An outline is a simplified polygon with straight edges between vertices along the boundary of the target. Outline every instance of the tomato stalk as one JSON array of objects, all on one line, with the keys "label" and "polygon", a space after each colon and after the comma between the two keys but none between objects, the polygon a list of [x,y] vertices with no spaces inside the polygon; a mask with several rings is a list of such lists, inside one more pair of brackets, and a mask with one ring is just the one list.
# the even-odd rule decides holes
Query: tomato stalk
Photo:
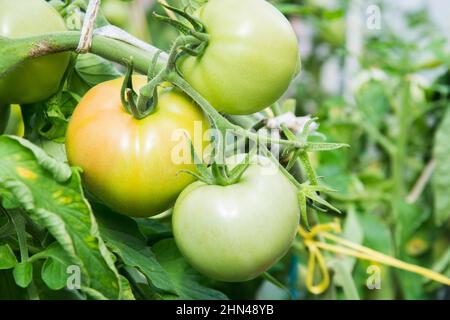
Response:
[{"label": "tomato stalk", "polygon": [[[154,110],[157,104],[158,98],[158,94],[157,89],[159,85],[168,80],[170,74],[176,72],[176,62],[179,56],[181,50],[187,50],[191,46],[200,46],[204,43],[207,43],[207,35],[204,37],[197,36],[181,36],[176,39],[170,51],[168,61],[164,67],[157,73],[158,67],[157,62],[161,51],[158,51],[153,58],[151,64],[147,73],[149,80],[148,84],[141,88],[137,100],[137,107],[134,106],[134,101],[128,99],[128,103],[132,104],[133,115],[138,119],[142,119],[151,114]],[[134,99],[133,96],[134,96],[132,86],[130,88],[133,67],[130,64],[124,83],[126,83],[128,88],[130,97]],[[125,104],[127,103],[124,98],[122,99]],[[122,95],[124,95],[124,90],[122,90]]]},{"label": "tomato stalk", "polygon": [[[27,236],[25,223],[25,219],[21,214],[19,210],[10,210],[8,214],[16,230],[18,239],[21,259],[21,264],[29,263],[29,253],[27,241]],[[35,300],[39,300],[39,295],[35,286],[33,280],[27,285],[27,291],[30,299]]]},{"label": "tomato stalk", "polygon": [[[75,51],[79,43],[80,33],[75,31],[44,34],[37,36],[23,38],[11,39],[0,36],[0,56],[3,56],[0,60],[0,76],[8,72],[17,65],[30,58],[34,58],[56,53],[68,51]],[[126,64],[128,58],[133,57],[134,67],[141,73],[147,73],[149,65],[151,64],[154,54],[148,52],[142,49],[127,43],[104,36],[94,35],[90,52],[111,61],[122,64]],[[164,65],[165,61],[162,58],[158,60],[158,65]]]}]

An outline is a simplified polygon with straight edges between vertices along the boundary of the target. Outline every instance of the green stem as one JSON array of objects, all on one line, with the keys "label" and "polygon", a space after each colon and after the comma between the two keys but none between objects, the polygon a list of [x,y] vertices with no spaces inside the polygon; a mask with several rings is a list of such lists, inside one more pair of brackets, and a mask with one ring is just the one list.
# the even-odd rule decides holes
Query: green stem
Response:
[{"label": "green stem", "polygon": [[[0,73],[6,73],[17,64],[31,57],[38,57],[60,52],[71,51],[75,51],[78,45],[80,33],[75,31],[70,31],[66,32],[45,34],[37,36],[17,39],[12,40],[0,37],[0,55],[2,58],[0,61]],[[141,73],[146,74],[154,56],[151,53],[118,40],[112,39],[102,36],[94,36],[90,52],[100,56],[108,60],[122,64],[126,64],[126,59],[133,57],[134,67]],[[158,64],[163,65],[165,60],[160,59]]]},{"label": "green stem", "polygon": [[274,285],[279,288],[286,292],[290,300],[292,297],[287,287],[282,283],[274,277],[267,272],[265,272],[260,276],[263,276],[261,277]]},{"label": "green stem", "polygon": [[9,213],[11,220],[15,227],[18,239],[20,251],[21,258],[21,262],[27,262],[29,257],[28,250],[27,242],[26,238],[25,221],[24,219],[18,210],[10,210]]},{"label": "green stem", "polygon": [[281,113],[281,109],[280,106],[278,102],[275,103],[270,107],[275,117],[280,116],[282,112]]},{"label": "green stem", "polygon": [[191,87],[189,83],[176,73],[174,72],[169,75],[168,80],[192,98],[202,109],[210,118],[213,123],[215,127],[222,131],[230,130],[234,130],[236,129],[241,130],[243,129],[233,124],[221,115],[217,110],[212,107],[206,99],[205,99]]},{"label": "green stem", "polygon": [[171,71],[176,69],[176,62],[178,55],[178,51],[182,46],[186,46],[190,44],[199,44],[200,42],[198,39],[192,36],[181,36],[177,38],[172,46],[167,64],[167,68],[166,66],[167,71]]},{"label": "green stem", "polygon": [[[21,263],[27,263],[29,258],[29,253],[27,241],[27,236],[24,217],[21,215],[20,210],[10,210],[9,213],[12,222],[16,230],[18,239],[21,258]],[[28,295],[31,300],[38,300],[39,296],[33,280],[27,288]]]}]

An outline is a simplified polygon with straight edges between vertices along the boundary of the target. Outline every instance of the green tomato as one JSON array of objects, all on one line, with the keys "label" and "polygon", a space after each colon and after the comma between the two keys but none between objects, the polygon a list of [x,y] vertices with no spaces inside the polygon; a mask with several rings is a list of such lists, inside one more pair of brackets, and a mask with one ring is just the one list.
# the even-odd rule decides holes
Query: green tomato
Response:
[{"label": "green tomato", "polygon": [[[181,252],[192,266],[202,273],[214,279],[231,282],[251,280],[264,272],[280,259],[288,250],[295,236],[299,220],[300,210],[298,204],[296,187],[273,165],[268,168],[267,163],[271,161],[266,158],[258,157],[259,163],[255,162],[251,164],[238,183],[227,186],[208,185],[202,182],[196,182],[187,187],[178,198],[175,205],[173,215],[173,229],[175,240]],[[227,162],[235,162],[237,158],[231,158]]]},{"label": "green tomato", "polygon": [[210,37],[208,47],[200,57],[186,56],[179,61],[179,69],[186,80],[219,111],[231,114],[251,114],[262,110],[277,101],[287,89],[290,83],[300,67],[297,38],[289,22],[275,7],[263,0],[210,0],[207,4],[200,8],[197,13],[199,19],[203,22]]},{"label": "green tomato", "polygon": [[[66,148],[68,160],[71,165],[83,168],[82,177],[84,184],[91,193],[117,212],[134,217],[147,217],[159,214],[171,207],[182,190],[194,180],[189,174],[178,174],[183,170],[195,170],[195,164],[176,160],[176,150],[190,150],[190,145],[186,136],[194,138],[198,134],[202,139],[209,128],[208,120],[199,107],[180,91],[168,85],[161,85],[155,112],[141,120],[135,119],[122,105],[120,94],[123,78],[104,82],[90,89],[76,107],[69,124],[66,137]],[[137,91],[148,82],[146,76],[133,76],[134,87]],[[181,134],[181,141],[174,136],[177,132]],[[208,141],[204,140],[205,147]]]},{"label": "green tomato", "polygon": [[129,19],[130,11],[131,11],[129,3],[124,2],[119,0],[108,0],[102,2],[102,6],[103,12],[106,17],[110,23],[123,28],[127,25]]},{"label": "green tomato", "polygon": [[[12,103],[27,104],[41,101],[46,99],[56,93],[70,58],[70,53],[60,53],[32,59],[31,59],[18,66],[12,71],[0,78],[0,103]],[[0,36],[12,38],[24,37],[53,32],[65,31],[66,29],[64,21],[55,9],[43,0],[0,0]]]}]

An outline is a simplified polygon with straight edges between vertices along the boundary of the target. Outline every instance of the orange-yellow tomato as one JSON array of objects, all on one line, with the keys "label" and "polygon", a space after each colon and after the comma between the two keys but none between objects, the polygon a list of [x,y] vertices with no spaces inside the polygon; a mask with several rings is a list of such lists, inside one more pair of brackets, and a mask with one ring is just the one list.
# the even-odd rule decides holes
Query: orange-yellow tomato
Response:
[{"label": "orange-yellow tomato", "polygon": [[[155,112],[143,119],[137,120],[123,108],[120,98],[120,90],[123,78],[102,83],[92,88],[82,99],[74,112],[67,131],[66,144],[67,156],[71,165],[81,167],[83,171],[82,176],[84,184],[91,193],[117,212],[136,217],[146,217],[158,214],[170,208],[179,194],[193,179],[189,174],[179,174],[181,170],[195,170],[195,165],[179,154],[179,150],[189,150],[188,136],[192,140],[202,138],[209,125],[207,119],[199,107],[179,90],[169,86],[160,89],[158,102]],[[135,91],[146,83],[146,78],[141,76],[133,76]],[[199,146],[205,145],[208,141],[202,141]],[[198,147],[198,141],[194,141],[194,145]]]}]

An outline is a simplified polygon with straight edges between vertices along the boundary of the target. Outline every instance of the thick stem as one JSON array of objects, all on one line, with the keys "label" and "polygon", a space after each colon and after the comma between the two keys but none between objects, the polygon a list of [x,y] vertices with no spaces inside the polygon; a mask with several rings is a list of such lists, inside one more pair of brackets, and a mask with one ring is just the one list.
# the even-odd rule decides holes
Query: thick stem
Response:
[{"label": "thick stem", "polygon": [[[68,32],[54,33],[25,38],[11,40],[3,38],[0,38],[3,42],[0,51],[2,58],[0,62],[0,73],[6,72],[15,65],[30,57],[38,57],[60,52],[69,51],[75,51],[79,43],[80,33],[73,31]],[[90,52],[100,56],[108,60],[122,64],[125,64],[127,59],[133,57],[134,67],[141,73],[146,74],[149,66],[154,55],[144,50],[118,40],[111,39],[104,36],[94,36]],[[165,60],[160,58],[158,64],[163,65]]]}]

